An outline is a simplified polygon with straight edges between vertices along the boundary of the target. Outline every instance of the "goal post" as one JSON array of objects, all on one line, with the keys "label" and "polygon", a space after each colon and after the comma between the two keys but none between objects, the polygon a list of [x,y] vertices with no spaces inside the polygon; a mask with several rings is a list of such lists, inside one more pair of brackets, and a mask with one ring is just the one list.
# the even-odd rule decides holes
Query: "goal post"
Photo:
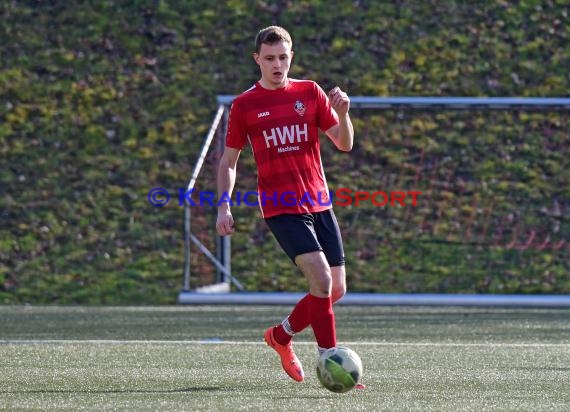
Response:
[{"label": "goal post", "polygon": [[[218,294],[213,294],[209,297],[199,296],[203,292],[229,292],[232,284],[239,292],[245,292],[245,288],[239,279],[239,275],[232,274],[230,262],[231,258],[230,237],[216,237],[216,251],[212,252],[193,235],[191,224],[191,207],[185,201],[184,210],[184,246],[185,250],[183,287],[178,298],[179,303],[204,302],[204,298],[216,304],[216,298],[223,303],[224,297]],[[351,110],[357,110],[363,112],[371,110],[387,111],[465,111],[474,110],[495,111],[499,110],[516,111],[562,111],[566,112],[570,111],[570,98],[562,97],[419,97],[410,96],[390,97],[364,96],[351,96]],[[220,153],[224,146],[228,115],[235,95],[217,95],[218,109],[204,142],[191,177],[187,185],[188,190],[193,189],[202,168],[205,156],[210,149],[214,137],[218,137],[217,149]],[[217,270],[217,279],[210,285],[202,285],[193,289],[190,253],[192,243],[211,261]],[[369,303],[374,302],[374,294],[371,294],[364,300]],[[382,300],[382,295],[378,294],[378,299]]]}]

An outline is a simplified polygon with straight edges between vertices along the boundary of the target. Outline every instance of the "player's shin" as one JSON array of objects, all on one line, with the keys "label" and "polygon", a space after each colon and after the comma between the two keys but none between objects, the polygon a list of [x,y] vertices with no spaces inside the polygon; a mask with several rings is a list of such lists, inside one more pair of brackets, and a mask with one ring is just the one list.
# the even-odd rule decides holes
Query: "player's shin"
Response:
[{"label": "player's shin", "polygon": [[300,332],[310,325],[309,310],[310,312],[310,295],[307,294],[297,303],[288,317],[284,319],[280,325],[276,326],[274,333],[275,340],[281,344],[286,344],[292,339],[293,335]]},{"label": "player's shin", "polygon": [[319,348],[324,349],[332,348],[336,346],[336,335],[335,318],[332,306],[331,297],[317,297],[310,294],[310,322]]}]

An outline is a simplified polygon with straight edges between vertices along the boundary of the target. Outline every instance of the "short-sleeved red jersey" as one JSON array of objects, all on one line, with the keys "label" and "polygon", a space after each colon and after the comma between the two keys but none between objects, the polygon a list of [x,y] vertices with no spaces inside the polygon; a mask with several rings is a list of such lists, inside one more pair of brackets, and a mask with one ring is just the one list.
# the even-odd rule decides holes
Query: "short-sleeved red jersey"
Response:
[{"label": "short-sleeved red jersey", "polygon": [[230,112],[226,146],[240,150],[250,141],[258,170],[258,200],[264,218],[286,213],[312,213],[330,209],[331,201],[320,155],[319,129],[324,132],[338,123],[338,116],[332,109],[324,91],[314,81],[289,79],[288,86],[275,90],[265,89],[258,82],[234,100]]}]

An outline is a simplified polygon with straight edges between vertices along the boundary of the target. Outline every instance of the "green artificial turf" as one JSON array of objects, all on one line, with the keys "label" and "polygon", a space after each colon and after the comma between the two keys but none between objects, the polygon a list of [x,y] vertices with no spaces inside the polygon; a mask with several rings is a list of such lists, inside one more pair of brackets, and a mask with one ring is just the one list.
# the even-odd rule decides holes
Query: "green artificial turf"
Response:
[{"label": "green artificial turf", "polygon": [[570,410],[570,311],[552,309],[336,307],[339,342],[354,349],[363,359],[366,389],[340,394],[329,392],[319,384],[315,370],[317,357],[311,331],[306,331],[295,338],[297,354],[303,363],[307,377],[304,383],[292,382],[281,370],[277,356],[262,342],[262,331],[287,313],[287,307],[176,306],[169,307],[0,307],[0,410],[39,410],[226,411],[461,411],[510,410],[515,411]]}]

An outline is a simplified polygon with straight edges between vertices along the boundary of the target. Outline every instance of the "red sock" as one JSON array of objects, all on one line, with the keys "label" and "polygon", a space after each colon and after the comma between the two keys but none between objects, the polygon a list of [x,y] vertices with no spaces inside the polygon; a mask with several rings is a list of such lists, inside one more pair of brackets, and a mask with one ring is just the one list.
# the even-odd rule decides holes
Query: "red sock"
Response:
[{"label": "red sock", "polygon": [[310,294],[307,294],[298,302],[288,318],[292,330],[296,333],[300,332],[306,328],[310,325]]},{"label": "red sock", "polygon": [[325,298],[310,295],[310,321],[318,346],[325,349],[331,348],[336,346],[336,334],[334,313],[332,307],[332,301],[330,296]]},{"label": "red sock", "polygon": [[[296,304],[288,318],[289,325],[294,333],[300,332],[310,325],[310,320],[309,316],[310,308],[310,295],[307,294]],[[273,334],[274,338],[279,344],[286,345],[292,340],[292,336],[286,332],[282,324],[280,324],[274,328]]]}]

